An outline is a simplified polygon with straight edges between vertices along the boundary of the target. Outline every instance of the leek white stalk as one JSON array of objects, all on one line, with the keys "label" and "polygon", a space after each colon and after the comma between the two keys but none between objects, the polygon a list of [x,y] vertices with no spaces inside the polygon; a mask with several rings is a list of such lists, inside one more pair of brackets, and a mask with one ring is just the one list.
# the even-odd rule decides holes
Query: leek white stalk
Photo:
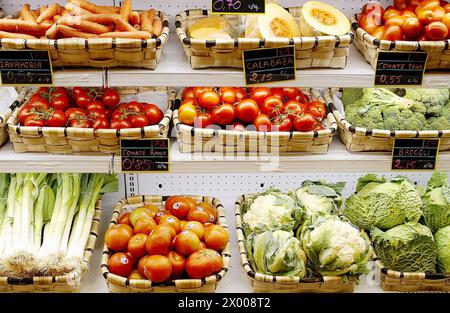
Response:
[{"label": "leek white stalk", "polygon": [[[71,191],[70,205],[66,208],[67,212],[66,221],[62,235],[59,250],[62,255],[66,255],[69,240],[69,236],[71,231],[74,218],[75,214],[77,213],[79,208],[78,204],[80,196],[80,186],[82,175],[80,174],[72,174],[73,183],[73,187]],[[87,174],[82,176],[87,177]]]}]

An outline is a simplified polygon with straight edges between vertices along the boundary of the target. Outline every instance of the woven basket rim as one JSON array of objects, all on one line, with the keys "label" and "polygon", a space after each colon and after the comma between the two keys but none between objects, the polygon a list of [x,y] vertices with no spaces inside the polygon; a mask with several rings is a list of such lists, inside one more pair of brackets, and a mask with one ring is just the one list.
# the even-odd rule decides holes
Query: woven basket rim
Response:
[{"label": "woven basket rim", "polygon": [[[251,265],[248,261],[247,252],[243,245],[238,244],[238,247],[240,255],[245,257],[245,262],[241,257],[241,265],[247,276],[252,279],[262,282],[276,284],[278,279],[285,279],[289,277],[294,279],[295,283],[299,284],[302,283],[322,283],[336,281],[344,282],[346,278],[343,275],[339,276],[325,276],[321,275],[317,277],[301,278],[294,276],[285,276],[273,275],[258,273],[266,277],[265,279],[257,276]],[[251,193],[239,196],[235,202],[235,213],[234,211],[236,222],[236,231],[238,243],[241,241],[240,237],[246,238],[243,229],[242,225],[241,208],[244,201],[246,197],[250,197],[257,194]],[[350,282],[354,281],[353,276],[347,279]],[[248,265],[248,269],[246,268]]]},{"label": "woven basket rim", "polygon": [[[396,47],[396,41],[383,40],[379,40],[368,33],[361,27],[358,25],[357,20],[359,14],[356,14],[350,18],[352,29],[356,32],[356,36],[364,41],[373,45],[380,48],[381,43],[386,43],[390,48],[390,50],[395,49],[400,49]],[[409,45],[411,47],[415,48],[416,51],[420,51],[421,47],[435,47],[439,44],[442,45],[442,50],[450,50],[450,38],[445,40],[435,41],[411,41],[403,40],[398,42]],[[410,51],[409,49],[404,51]]]},{"label": "woven basket rim", "polygon": [[[295,131],[285,132],[271,132],[249,131],[246,130],[242,132],[238,131],[219,129],[221,130],[199,128],[181,123],[178,117],[178,107],[173,110],[174,115],[173,122],[176,130],[180,132],[189,132],[193,136],[197,134],[202,135],[209,135],[213,134],[214,137],[222,135],[233,136],[240,138],[250,134],[264,137],[269,139],[273,137],[275,138],[284,135],[289,134],[289,138],[292,138],[296,134],[300,134],[305,137],[312,138],[322,138],[334,136],[337,130],[338,124],[334,116],[330,110],[326,116],[326,120],[330,121],[330,126],[324,130],[304,132]],[[317,89],[311,88],[306,88],[311,96],[312,92],[318,100],[326,104],[326,100]],[[182,100],[181,98],[183,89],[179,90],[177,97],[174,103],[179,104]],[[300,89],[305,90],[305,87]]]},{"label": "woven basket rim", "polygon": [[[150,285],[142,289],[151,289],[172,286],[177,286],[177,284],[191,281],[200,282],[200,287],[194,288],[197,289],[204,285],[217,283],[224,278],[229,269],[228,262],[223,262],[224,264],[222,269],[217,273],[201,279],[194,279],[188,278],[171,280],[163,283],[153,283],[149,280],[145,280]],[[122,213],[123,206],[130,204],[130,200],[139,201],[135,204],[144,203],[151,203],[151,201],[146,201],[147,198],[160,199],[161,202],[165,202],[169,196],[153,195],[139,195],[137,196],[125,197],[118,201],[114,208],[109,226],[116,225],[118,219]],[[102,261],[101,267],[103,276],[106,282],[123,287],[127,287],[131,285],[133,281],[143,281],[141,280],[129,279],[109,272],[107,264],[111,253],[105,243],[102,250],[103,255],[107,255],[106,263],[103,259]],[[178,196],[192,197],[196,199],[202,199],[202,201],[208,201],[215,206],[218,211],[218,221],[217,225],[221,225],[228,230],[228,226],[225,211],[221,201],[214,197],[203,196],[199,195],[180,195]],[[223,261],[227,260],[231,258],[230,243],[229,241],[227,245],[221,252],[221,257]],[[108,278],[115,278],[116,282],[111,282]],[[120,280],[120,285],[117,284],[117,280]],[[223,221],[219,223],[219,218]]]},{"label": "woven basket rim", "polygon": [[[145,134],[146,131],[150,131],[159,129],[160,135],[169,130],[173,114],[172,109],[176,96],[176,90],[171,87],[167,87],[166,89],[168,96],[168,106],[163,118],[159,124],[147,126],[140,128],[130,128],[121,130],[119,129],[103,129],[95,130],[92,128],[61,127],[46,127],[24,126],[18,125],[19,121],[15,118],[15,114],[11,115],[6,122],[9,132],[17,134],[20,134],[20,129],[36,129],[38,134],[51,130],[60,130],[67,138],[67,130],[70,130],[71,135],[76,136],[78,131],[78,133],[82,134],[90,130],[95,138],[99,132],[106,135],[114,135],[118,138],[120,138],[122,133],[135,131],[140,129],[140,134]],[[26,96],[19,105],[15,107],[14,114],[16,110],[20,110],[21,106],[25,104]]]},{"label": "woven basket rim", "polygon": [[[72,279],[77,279],[81,277],[89,269],[85,269],[82,273],[75,271],[65,275],[51,276],[36,276],[28,278],[18,279],[13,278],[9,277],[0,277],[0,279],[5,279],[9,285],[30,285],[34,284],[34,279],[47,279],[51,280],[51,284],[55,284],[58,280],[63,279],[67,280]],[[101,198],[96,202],[95,209],[95,213],[91,223],[90,236],[98,237],[98,233],[94,227],[95,223],[94,222],[95,220],[100,218],[102,211],[102,200]],[[87,253],[83,253],[83,263],[89,264],[92,256],[95,245],[96,239],[94,239],[91,247],[86,245],[89,243],[89,238],[83,251],[85,252],[87,251],[92,253],[85,254]],[[42,286],[42,283],[39,284]]]},{"label": "woven basket rim", "polygon": [[6,127],[7,123],[8,120],[15,108],[19,106],[21,103],[22,99],[24,99],[28,93],[29,92],[29,88],[25,87],[21,89],[19,93],[18,91],[18,95],[11,105],[9,106],[5,112],[0,112],[0,128]]},{"label": "woven basket rim", "polygon": [[[409,130],[402,130],[394,131],[379,129],[369,129],[362,127],[358,127],[351,124],[351,123],[341,116],[340,112],[337,110],[333,102],[333,97],[339,90],[339,88],[328,88],[324,95],[330,105],[329,107],[335,118],[339,127],[344,129],[352,134],[356,134],[362,136],[367,136],[384,138],[388,137],[397,138],[402,138],[402,136],[406,136],[409,138],[427,138],[432,139],[434,138],[430,135],[435,132],[435,137],[438,138],[442,138],[444,134],[445,134],[450,136],[450,130],[421,130],[417,131]],[[366,135],[362,135],[363,132]]]},{"label": "woven basket rim", "polygon": [[[184,45],[189,46],[192,42],[201,44],[204,43],[208,47],[214,46],[218,44],[221,45],[233,44],[237,46],[241,43],[245,43],[258,42],[260,47],[263,47],[267,43],[272,46],[275,44],[280,44],[280,39],[288,40],[290,45],[294,45],[295,41],[299,41],[307,39],[310,39],[316,42],[316,46],[320,41],[334,39],[338,43],[343,40],[350,38],[349,46],[351,45],[354,39],[354,34],[350,32],[344,35],[338,35],[316,36],[310,37],[306,36],[289,38],[280,38],[277,40],[268,39],[248,38],[240,37],[236,39],[217,39],[213,40],[193,39],[187,36],[183,26],[183,14],[189,17],[191,11],[202,12],[202,16],[209,16],[210,14],[209,10],[195,9],[187,9],[177,14],[175,23],[177,35],[179,39]],[[286,7],[287,10],[295,8],[300,8],[300,6],[293,6],[289,7]],[[285,43],[281,44],[285,45]]]},{"label": "woven basket rim", "polygon": [[[124,43],[126,48],[130,42],[141,42],[141,46],[144,48],[154,43],[156,47],[163,46],[166,44],[170,30],[169,27],[169,22],[168,15],[163,11],[156,10],[155,12],[161,19],[163,26],[161,35],[156,38],[146,39],[118,38],[90,38],[86,39],[82,38],[72,38],[50,39],[22,39],[0,38],[0,48],[3,40],[4,41],[19,43],[25,47],[30,43],[45,44],[51,48],[56,48],[64,43],[64,49],[70,49],[74,46],[77,50],[81,46],[89,47],[98,44],[104,45],[108,41],[112,43],[116,48],[121,48],[122,43]],[[17,15],[17,11],[14,15],[9,15],[2,18],[13,18]]]}]

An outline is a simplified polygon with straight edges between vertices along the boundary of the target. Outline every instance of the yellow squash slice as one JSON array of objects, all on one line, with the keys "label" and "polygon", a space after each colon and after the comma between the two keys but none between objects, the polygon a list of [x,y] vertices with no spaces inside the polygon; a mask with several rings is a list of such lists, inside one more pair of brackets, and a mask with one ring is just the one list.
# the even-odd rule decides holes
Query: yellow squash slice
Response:
[{"label": "yellow squash slice", "polygon": [[308,1],[302,8],[302,18],[300,23],[301,31],[304,36],[336,35],[343,35],[349,33],[351,26],[349,20],[344,14],[332,6],[318,1]]}]

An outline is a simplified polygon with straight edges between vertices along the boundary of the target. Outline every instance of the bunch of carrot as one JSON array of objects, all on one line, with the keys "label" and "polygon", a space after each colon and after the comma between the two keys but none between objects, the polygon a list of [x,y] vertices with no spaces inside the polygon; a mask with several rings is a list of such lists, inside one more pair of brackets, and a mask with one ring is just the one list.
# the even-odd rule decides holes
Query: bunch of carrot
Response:
[{"label": "bunch of carrot", "polygon": [[131,0],[124,0],[121,7],[103,6],[98,6],[86,0],[68,0],[68,2],[64,7],[55,3],[48,6],[43,6],[35,10],[31,10],[29,4],[25,4],[22,8],[18,19],[0,19],[0,38],[35,39],[80,38],[116,38],[149,39],[154,36],[158,37],[162,32],[163,25],[161,20],[155,13],[154,9],[139,12],[130,10],[132,7]]}]

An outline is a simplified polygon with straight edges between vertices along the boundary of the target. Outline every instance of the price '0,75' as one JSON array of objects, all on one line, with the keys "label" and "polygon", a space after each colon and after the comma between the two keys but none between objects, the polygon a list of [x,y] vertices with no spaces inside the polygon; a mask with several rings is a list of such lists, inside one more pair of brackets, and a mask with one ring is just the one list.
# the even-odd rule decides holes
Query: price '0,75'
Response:
[{"label": "price '0,75'", "polygon": [[241,7],[241,1],[239,0],[214,0],[213,3],[213,9],[217,11],[222,11],[226,8],[229,10],[239,10]]}]

